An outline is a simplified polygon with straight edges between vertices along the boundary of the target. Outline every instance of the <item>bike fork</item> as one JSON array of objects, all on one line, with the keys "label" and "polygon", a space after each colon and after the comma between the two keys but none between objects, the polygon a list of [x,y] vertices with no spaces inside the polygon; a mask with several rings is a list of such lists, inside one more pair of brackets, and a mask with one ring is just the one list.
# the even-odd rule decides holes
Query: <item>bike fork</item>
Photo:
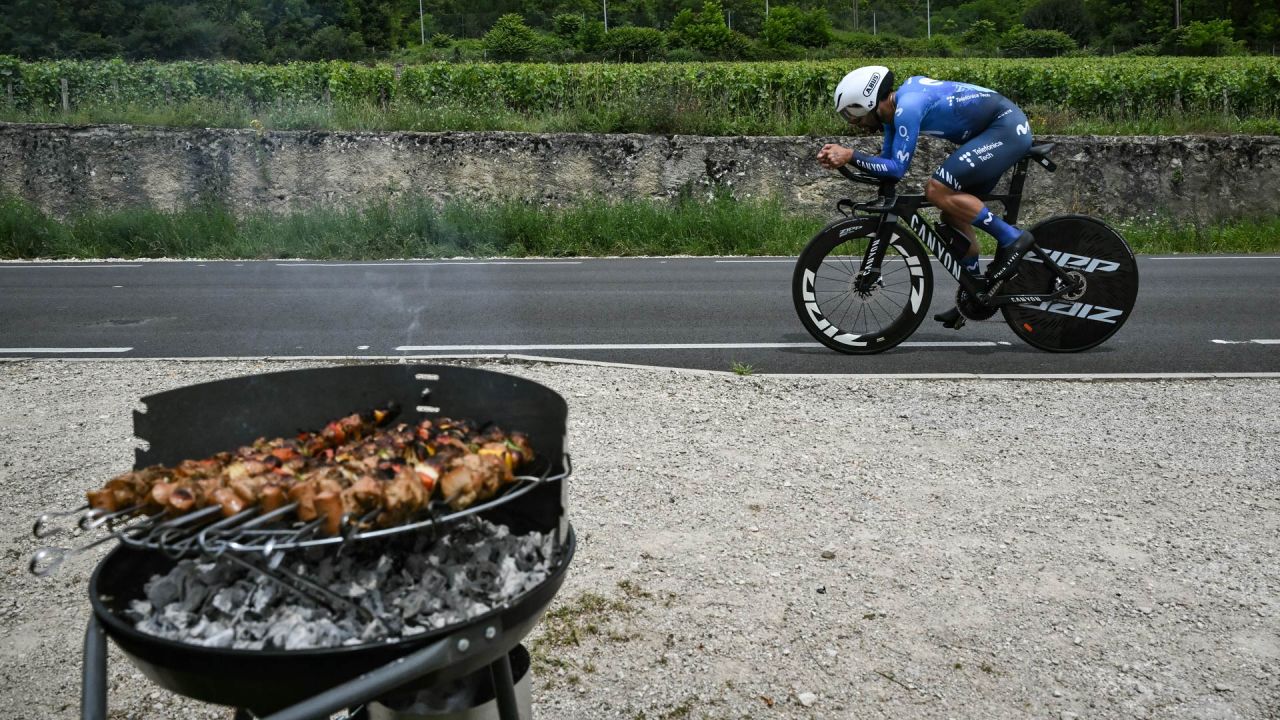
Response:
[{"label": "bike fork", "polygon": [[894,216],[886,214],[881,217],[875,234],[864,253],[861,269],[855,279],[855,289],[860,292],[869,292],[881,275],[882,262],[889,243],[885,236],[885,228],[886,224],[892,225],[895,220]]}]

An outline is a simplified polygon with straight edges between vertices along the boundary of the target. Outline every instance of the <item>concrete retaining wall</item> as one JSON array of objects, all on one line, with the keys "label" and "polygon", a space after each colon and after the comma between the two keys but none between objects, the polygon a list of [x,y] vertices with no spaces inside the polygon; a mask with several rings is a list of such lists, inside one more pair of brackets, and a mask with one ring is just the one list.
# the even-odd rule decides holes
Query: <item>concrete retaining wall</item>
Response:
[{"label": "concrete retaining wall", "polygon": [[[17,194],[60,217],[82,208],[112,208],[143,205],[172,210],[204,199],[225,202],[238,213],[257,211],[287,212],[317,206],[346,206],[415,192],[437,199],[515,197],[558,205],[592,194],[612,198],[670,198],[689,191],[704,193],[720,185],[739,197],[780,196],[790,207],[827,212],[842,195],[865,193],[812,160],[823,142],[838,142],[877,152],[879,138],[725,137],[512,133],[508,132],[382,133],[153,128],[0,124],[0,191]],[[1040,137],[1036,141],[1059,143],[1053,155],[1060,168],[1053,175],[1033,166],[1023,217],[1032,218],[1073,210],[1121,220],[1159,215],[1199,221],[1280,214],[1280,138],[1244,136],[1112,137]],[[918,187],[952,146],[924,137],[907,187]]]}]

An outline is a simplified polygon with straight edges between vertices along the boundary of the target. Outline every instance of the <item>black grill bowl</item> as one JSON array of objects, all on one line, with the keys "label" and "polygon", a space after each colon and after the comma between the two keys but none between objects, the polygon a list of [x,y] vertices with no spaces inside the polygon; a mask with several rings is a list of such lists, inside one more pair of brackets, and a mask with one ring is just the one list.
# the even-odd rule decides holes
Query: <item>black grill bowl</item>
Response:
[{"label": "black grill bowl", "polygon": [[[371,365],[279,372],[196,385],[142,398],[148,411],[135,414],[135,434],[150,445],[137,453],[135,468],[202,457],[249,443],[258,437],[288,436],[300,430],[317,429],[334,418],[396,401],[402,409],[399,420],[414,422],[426,416],[442,415],[495,423],[507,430],[525,432],[539,457],[538,472],[563,473],[567,466],[565,451],[567,407],[560,395],[537,383],[499,373],[459,367],[420,365]],[[248,709],[261,716],[283,708],[461,632],[491,626],[500,629],[494,640],[478,644],[455,662],[414,684],[428,685],[470,673],[503,657],[533,628],[561,586],[577,542],[566,515],[566,481],[546,482],[521,497],[483,512],[480,516],[518,532],[559,532],[561,555],[548,579],[512,603],[473,620],[395,642],[301,651],[259,651],[206,648],[151,636],[136,630],[121,615],[132,600],[141,598],[146,580],[168,571],[176,562],[161,552],[118,547],[94,570],[89,589],[93,612],[105,632],[146,676],[165,689],[202,701]]]},{"label": "black grill bowl", "polygon": [[494,662],[512,650],[532,630],[562,584],[577,541],[571,528],[562,547],[564,557],[548,579],[506,608],[496,610],[468,622],[396,642],[300,651],[259,651],[206,648],[155,637],[137,631],[120,615],[152,575],[167,572],[175,562],[159,552],[117,548],[99,566],[92,577],[90,587],[93,610],[105,632],[143,674],[165,689],[200,701],[248,709],[263,717],[425,647],[467,627],[481,627],[497,621],[502,630],[493,642],[477,647],[462,660],[414,683],[425,687],[465,675]]}]

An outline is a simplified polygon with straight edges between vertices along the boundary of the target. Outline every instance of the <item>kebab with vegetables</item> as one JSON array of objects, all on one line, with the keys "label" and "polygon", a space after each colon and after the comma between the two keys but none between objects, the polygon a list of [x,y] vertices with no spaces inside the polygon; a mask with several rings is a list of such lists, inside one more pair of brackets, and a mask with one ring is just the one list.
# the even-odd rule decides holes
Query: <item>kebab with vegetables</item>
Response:
[{"label": "kebab with vegetables", "polygon": [[436,498],[455,511],[488,499],[515,480],[515,470],[535,457],[526,437],[520,433],[505,434],[497,427],[477,428],[470,422],[443,418],[381,428],[395,412],[389,409],[354,415],[330,423],[318,433],[303,433],[295,438],[260,439],[248,446],[200,460],[186,460],[173,467],[154,466],[120,475],[87,495],[92,508],[108,512],[131,510],[176,516],[215,505],[228,517],[254,506],[267,513],[295,504],[293,512],[303,523],[320,519],[323,532],[337,535],[345,518],[354,523],[380,527],[399,525],[427,509]]}]

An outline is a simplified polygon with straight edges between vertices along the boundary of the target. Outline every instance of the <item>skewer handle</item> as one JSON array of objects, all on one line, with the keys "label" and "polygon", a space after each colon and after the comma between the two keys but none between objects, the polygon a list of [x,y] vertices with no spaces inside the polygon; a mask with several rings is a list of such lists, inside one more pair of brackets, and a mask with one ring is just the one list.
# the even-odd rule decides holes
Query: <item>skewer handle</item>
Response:
[{"label": "skewer handle", "polygon": [[53,526],[53,522],[57,519],[77,515],[89,509],[87,504],[79,507],[73,510],[65,511],[47,512],[42,514],[38,517],[33,525],[32,533],[35,538],[42,539],[60,533],[64,528]]},{"label": "skewer handle", "polygon": [[53,574],[60,566],[65,559],[69,551],[65,548],[53,547],[41,547],[33,555],[29,564],[29,571],[36,576],[44,577]]}]

